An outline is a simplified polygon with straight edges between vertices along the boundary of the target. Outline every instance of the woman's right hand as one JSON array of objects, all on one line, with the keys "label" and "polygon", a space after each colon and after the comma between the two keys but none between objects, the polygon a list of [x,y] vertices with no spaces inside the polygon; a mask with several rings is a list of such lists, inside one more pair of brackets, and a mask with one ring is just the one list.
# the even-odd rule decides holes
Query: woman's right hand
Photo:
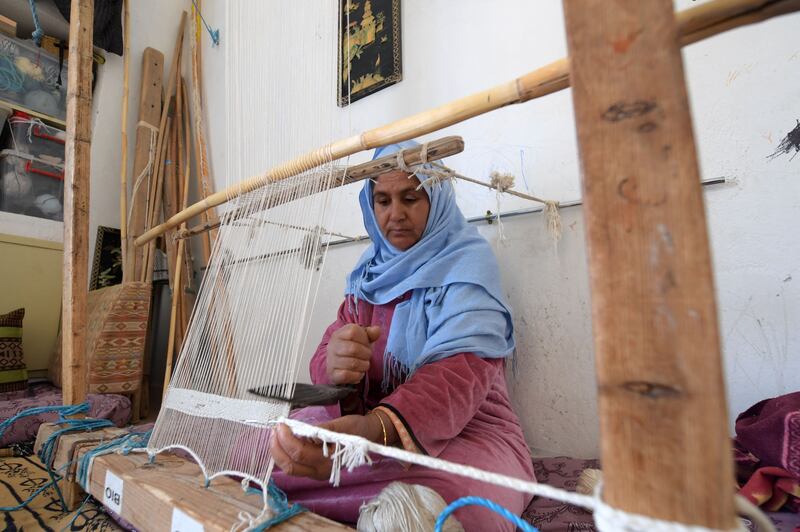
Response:
[{"label": "woman's right hand", "polygon": [[380,337],[381,329],[377,326],[364,327],[354,324],[347,324],[334,332],[331,336],[327,346],[327,374],[332,384],[356,384],[360,382],[370,367],[370,361],[372,354],[372,344]]}]

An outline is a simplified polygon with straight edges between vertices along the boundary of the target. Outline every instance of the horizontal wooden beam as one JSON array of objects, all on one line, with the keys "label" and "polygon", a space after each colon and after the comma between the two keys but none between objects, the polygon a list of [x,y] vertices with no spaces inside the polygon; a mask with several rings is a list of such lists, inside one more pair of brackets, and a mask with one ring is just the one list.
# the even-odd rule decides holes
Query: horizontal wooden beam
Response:
[{"label": "horizontal wooden beam", "polygon": [[[130,453],[129,455],[113,454],[95,457],[90,472],[89,493],[111,509],[106,497],[107,474],[117,477],[122,486],[118,515],[139,530],[169,530],[174,515],[181,512],[203,525],[204,532],[227,531],[238,522],[240,512],[255,517],[261,512],[261,496],[244,493],[240,481],[227,477],[215,478],[207,488],[199,467],[192,461],[167,453],[159,454],[152,464],[145,453]],[[54,450],[52,468],[63,472],[65,479],[58,483],[72,501],[72,509],[84,497],[82,489],[75,483],[75,471],[80,458],[98,445],[128,432],[118,428],[108,428],[90,432],[68,433],[59,437]],[[341,532],[352,529],[310,512],[304,512],[271,529],[280,532],[303,532],[308,531]],[[62,427],[56,424],[43,424],[38,433],[36,451],[51,434]]]},{"label": "horizontal wooden beam", "polygon": [[[331,181],[331,188],[339,187],[367,179],[374,178],[380,175],[400,168],[398,162],[396,153],[341,170]],[[412,148],[403,151],[403,161],[408,168],[425,162],[431,162],[460,153],[464,150],[464,140],[458,136],[449,136],[426,143],[427,151],[423,159],[422,154],[423,146]],[[174,238],[182,239],[203,233],[220,226],[222,222],[218,220],[176,231]],[[283,203],[297,199],[293,193],[284,189],[267,200],[262,210],[274,207]],[[236,218],[244,209],[240,208],[222,217],[224,219]],[[305,183],[297,185],[298,189],[306,188]]]},{"label": "horizontal wooden beam", "polygon": [[[181,512],[202,525],[205,532],[228,532],[238,521],[243,512],[255,517],[261,512],[261,496],[245,494],[240,482],[227,477],[214,479],[208,488],[205,487],[199,467],[194,463],[170,454],[159,455],[151,465],[145,453],[133,453],[128,455],[110,454],[95,458],[91,473],[89,492],[100,501],[104,501],[106,476],[109,471],[123,482],[123,491],[121,517],[140,530],[168,530],[177,511]],[[303,512],[273,528],[277,532],[344,532],[352,529],[310,512]]]}]

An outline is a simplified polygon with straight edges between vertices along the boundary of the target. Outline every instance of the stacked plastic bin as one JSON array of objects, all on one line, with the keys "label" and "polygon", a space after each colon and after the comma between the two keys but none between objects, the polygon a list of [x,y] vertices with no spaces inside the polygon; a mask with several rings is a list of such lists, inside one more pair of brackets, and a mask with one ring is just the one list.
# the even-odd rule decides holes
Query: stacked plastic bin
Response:
[{"label": "stacked plastic bin", "polygon": [[63,220],[64,132],[19,110],[25,109],[61,120],[65,118],[66,106],[67,64],[63,59],[48,53],[31,42],[0,34],[0,108],[17,110],[8,118],[0,149],[0,210],[55,220]]},{"label": "stacked plastic bin", "polygon": [[65,120],[66,106],[67,62],[37,47],[29,40],[20,40],[0,33],[0,100],[10,103],[14,107],[23,107],[61,120]]},{"label": "stacked plastic bin", "polygon": [[63,220],[64,147],[65,137],[64,131],[45,124],[41,120],[17,111],[8,120],[9,131],[6,137],[6,149],[0,150],[0,210],[55,220]]}]

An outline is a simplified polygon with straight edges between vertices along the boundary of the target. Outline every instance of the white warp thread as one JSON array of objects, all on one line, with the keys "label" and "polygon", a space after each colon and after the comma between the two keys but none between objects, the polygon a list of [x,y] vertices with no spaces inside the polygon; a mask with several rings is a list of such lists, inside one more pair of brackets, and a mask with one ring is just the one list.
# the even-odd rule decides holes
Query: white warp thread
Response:
[{"label": "white warp thread", "polygon": [[170,388],[165,400],[163,407],[191,415],[205,418],[224,419],[241,423],[265,425],[279,416],[284,407],[284,402],[275,401],[276,405],[274,409],[270,407],[270,403],[262,400],[256,401],[225,397],[221,396],[183,388]]},{"label": "white warp thread", "polygon": [[538,496],[560,501],[582,507],[594,512],[595,523],[601,532],[623,531],[634,532],[740,532],[746,529],[741,523],[731,531],[722,531],[701,526],[684,524],[656,519],[615,509],[604,503],[600,497],[601,485],[598,486],[594,496],[583,495],[549,486],[495,473],[484,471],[474,467],[453,463],[426,455],[414,453],[398,448],[380,445],[359,436],[338,433],[291,419],[283,418],[274,422],[286,424],[296,436],[317,439],[323,441],[323,450],[327,452],[327,444],[333,443],[335,447],[331,477],[331,482],[338,486],[339,474],[338,470],[343,466],[349,471],[372,461],[367,454],[371,452],[409,463],[447,472]]}]

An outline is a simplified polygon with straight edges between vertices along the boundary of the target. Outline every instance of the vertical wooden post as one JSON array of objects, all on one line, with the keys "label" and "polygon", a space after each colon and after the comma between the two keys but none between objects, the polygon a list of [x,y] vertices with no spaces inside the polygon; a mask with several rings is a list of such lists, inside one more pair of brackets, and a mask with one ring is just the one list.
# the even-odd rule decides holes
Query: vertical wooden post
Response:
[{"label": "vertical wooden post", "polygon": [[93,0],[72,0],[70,17],[67,98],[64,195],[64,232],[62,322],[62,352],[63,398],[64,404],[77,404],[86,400],[87,390],[86,340],[88,284],[88,237],[90,186],[91,125],[93,39]]},{"label": "vertical wooden post", "polygon": [[564,0],[564,7],[571,64],[571,77],[582,171],[599,399],[605,502],[623,510],[663,519],[725,529],[734,525],[732,456],[727,430],[727,417],[710,253],[687,95],[672,0]]},{"label": "vertical wooden post", "polygon": [[121,120],[120,194],[120,246],[123,275],[123,282],[129,280],[127,273],[128,236],[127,232],[128,222],[127,204],[128,186],[127,178],[128,168],[128,138],[127,134],[128,122],[129,86],[130,58],[130,19],[129,0],[123,0],[123,39],[124,43],[123,58],[123,86]]}]

